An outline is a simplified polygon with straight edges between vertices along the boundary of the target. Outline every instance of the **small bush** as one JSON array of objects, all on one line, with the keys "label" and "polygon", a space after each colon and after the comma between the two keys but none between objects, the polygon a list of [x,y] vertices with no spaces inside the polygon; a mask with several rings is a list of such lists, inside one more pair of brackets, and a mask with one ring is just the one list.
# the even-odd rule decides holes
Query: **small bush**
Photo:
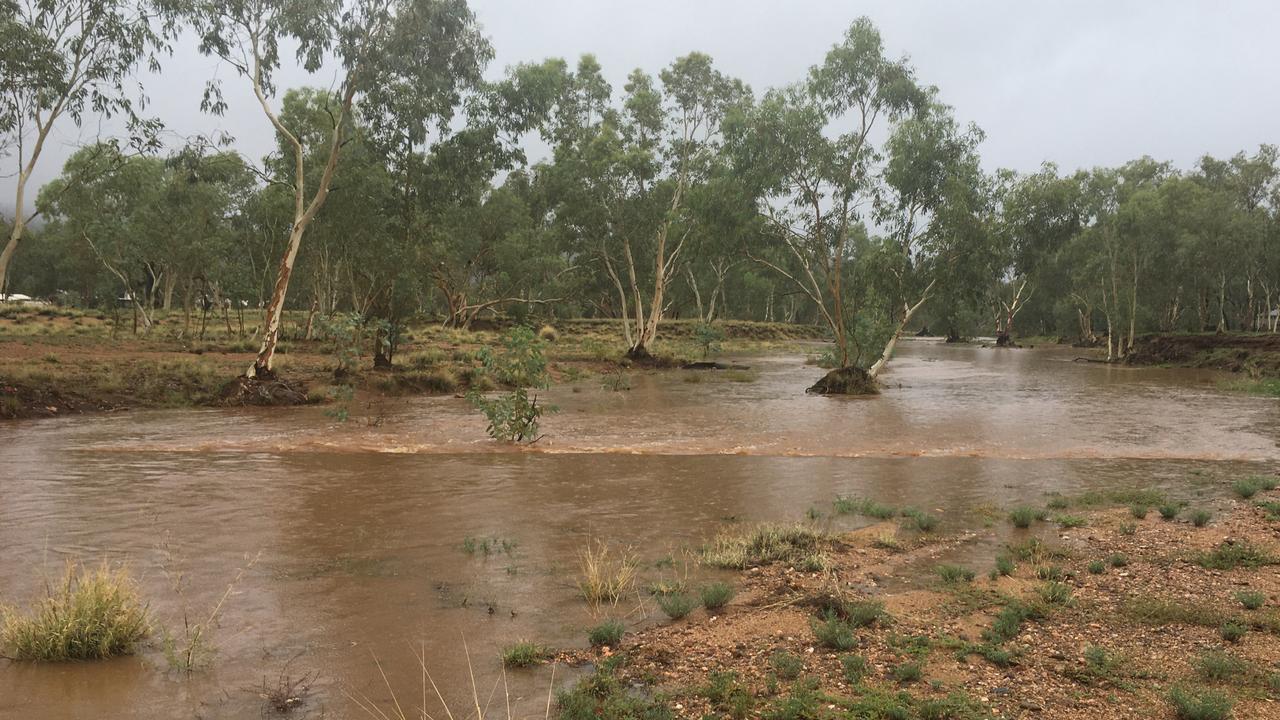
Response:
[{"label": "small bush", "polygon": [[1073,591],[1069,586],[1057,581],[1050,581],[1039,589],[1039,595],[1044,602],[1050,605],[1066,605],[1071,602]]},{"label": "small bush", "polygon": [[1070,505],[1070,501],[1064,496],[1059,494],[1055,494],[1047,501],[1046,506],[1049,509],[1056,510],[1067,509]]},{"label": "small bush", "polygon": [[703,606],[709,610],[715,610],[724,607],[733,598],[736,593],[733,587],[727,583],[723,582],[716,582],[702,587],[699,594]]},{"label": "small bush", "polygon": [[1094,560],[1089,563],[1087,567],[1088,572],[1092,574],[1102,574],[1105,570],[1106,564],[1099,560]]},{"label": "small bush", "polygon": [[916,662],[908,662],[896,666],[892,671],[892,675],[893,679],[900,683],[909,683],[917,681],[922,677],[923,673],[920,664]]},{"label": "small bush", "polygon": [[1036,575],[1038,579],[1052,581],[1060,581],[1064,579],[1065,575],[1061,568],[1055,565],[1043,565],[1036,568]]},{"label": "small bush", "polygon": [[1108,557],[1108,564],[1115,568],[1120,568],[1128,565],[1128,560],[1127,556],[1121,553],[1115,553]]},{"label": "small bush", "polygon": [[737,675],[733,672],[715,671],[710,674],[708,684],[698,690],[699,694],[706,698],[713,708],[735,720],[743,720],[748,717],[755,701],[748,690],[740,683]]},{"label": "small bush", "polygon": [[1063,528],[1076,528],[1083,527],[1087,524],[1087,520],[1082,516],[1063,514],[1055,517],[1055,521]]},{"label": "small bush", "polygon": [[571,688],[559,691],[556,697],[557,720],[621,720],[633,718],[643,720],[675,720],[675,713],[664,703],[663,698],[636,692],[628,684],[621,681],[608,668],[602,668],[574,684]]},{"label": "small bush", "polygon": [[861,682],[869,672],[869,665],[866,659],[862,655],[851,654],[840,657],[843,673],[846,680],[851,684],[855,685]]},{"label": "small bush", "polygon": [[1176,687],[1169,694],[1168,698],[1179,720],[1225,720],[1231,716],[1233,701],[1224,693],[1213,690],[1192,690]]},{"label": "small bush", "polygon": [[1118,531],[1120,535],[1129,536],[1136,534],[1137,525],[1133,523],[1122,523],[1119,527]]},{"label": "small bush", "polygon": [[1255,610],[1265,605],[1266,597],[1264,593],[1255,591],[1241,591],[1234,594],[1234,598],[1244,607],[1250,610]]},{"label": "small bush", "polygon": [[777,651],[769,659],[770,666],[778,677],[785,680],[793,680],[799,677],[803,670],[804,664],[802,658],[786,651]]},{"label": "small bush", "polygon": [[1145,519],[1148,514],[1150,509],[1147,505],[1139,504],[1134,504],[1129,507],[1131,516],[1136,519]]},{"label": "small bush", "polygon": [[1254,481],[1254,478],[1244,478],[1234,482],[1232,486],[1233,490],[1242,498],[1247,499],[1251,498],[1263,489],[1259,484]]},{"label": "small bush", "polygon": [[943,564],[937,566],[935,570],[942,580],[947,583],[970,582],[974,579],[975,573],[973,570],[959,566]]},{"label": "small bush", "polygon": [[1237,542],[1226,541],[1209,553],[1203,553],[1196,557],[1196,562],[1205,568],[1219,570],[1231,570],[1239,567],[1254,568],[1275,563],[1276,559],[1247,541]]},{"label": "small bush", "polygon": [[688,615],[697,605],[697,601],[689,595],[682,592],[658,596],[657,602],[661,610],[671,619],[678,620]]},{"label": "small bush", "polygon": [[849,650],[857,646],[857,639],[853,631],[852,623],[833,612],[827,612],[821,621],[817,620],[811,620],[811,626],[816,638],[823,646],[837,650]]},{"label": "small bush", "polygon": [[1010,512],[1009,517],[1010,522],[1016,527],[1025,529],[1030,527],[1032,523],[1041,517],[1041,512],[1033,508],[1024,506],[1016,508]]},{"label": "small bush", "polygon": [[501,652],[501,661],[505,667],[528,667],[540,663],[550,657],[551,653],[548,649],[528,641],[521,641],[503,648]]},{"label": "small bush", "polygon": [[1002,576],[1009,576],[1013,574],[1016,567],[1013,559],[1010,555],[1002,554],[996,557],[995,562],[995,574]]},{"label": "small bush", "polygon": [[1203,679],[1218,682],[1226,681],[1245,674],[1249,671],[1248,663],[1242,659],[1222,651],[1205,651],[1193,663],[1195,670]]},{"label": "small bush", "polygon": [[0,609],[0,644],[15,659],[47,662],[100,659],[129,654],[150,632],[147,608],[138,595],[136,585],[125,569],[111,567],[104,563],[96,570],[90,570],[74,563],[69,563],[60,582],[46,588],[46,595],[35,602],[27,615],[10,608]]},{"label": "small bush", "polygon": [[615,647],[620,643],[625,631],[623,623],[617,620],[610,619],[588,630],[588,639],[590,644],[597,647],[604,646]]},{"label": "small bush", "polygon": [[1182,505],[1177,503],[1165,503],[1160,505],[1158,509],[1162,519],[1166,521],[1172,521],[1178,516],[1182,509]]},{"label": "small bush", "polygon": [[1233,622],[1226,622],[1218,629],[1223,640],[1234,643],[1242,639],[1248,630],[1244,625]]},{"label": "small bush", "polygon": [[834,511],[838,514],[858,514],[884,520],[895,517],[898,511],[894,507],[877,503],[869,499],[837,497],[833,503]]},{"label": "small bush", "polygon": [[827,539],[823,533],[803,525],[778,525],[766,524],[745,531],[739,530],[721,533],[703,550],[703,560],[714,567],[741,569],[777,562],[804,563],[818,555],[820,544]]},{"label": "small bush", "polygon": [[1192,522],[1195,527],[1203,527],[1207,525],[1212,518],[1212,514],[1210,511],[1203,509],[1197,509],[1192,512],[1190,517]]},{"label": "small bush", "polygon": [[908,519],[910,525],[923,532],[929,532],[935,529],[940,520],[935,516],[913,508],[909,508],[902,511],[902,516]]}]

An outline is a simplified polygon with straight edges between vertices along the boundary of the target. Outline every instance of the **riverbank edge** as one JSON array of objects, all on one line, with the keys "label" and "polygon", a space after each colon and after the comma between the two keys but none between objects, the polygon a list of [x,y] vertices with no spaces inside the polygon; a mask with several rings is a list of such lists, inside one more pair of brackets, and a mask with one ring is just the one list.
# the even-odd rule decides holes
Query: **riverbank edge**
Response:
[{"label": "riverbank edge", "polygon": [[[1106,507],[1078,508],[1100,499],[1051,499],[1028,530],[1015,530],[1018,540],[995,553],[990,567],[970,567],[971,576],[939,562],[950,550],[984,540],[983,533],[951,537],[919,536],[889,520],[831,538],[822,571],[809,571],[787,563],[756,564],[739,575],[737,598],[726,607],[630,633],[616,646],[561,653],[560,661],[597,668],[621,687],[640,688],[675,717],[825,717],[984,718],[1011,717],[1070,719],[1179,717],[1176,702],[1223,700],[1235,706],[1235,717],[1280,718],[1280,494],[1273,489],[1250,498],[1146,506],[1157,498],[1114,496]],[[849,616],[840,609],[872,604],[885,613],[871,622],[851,622],[844,640],[829,625]],[[902,577],[918,577],[933,564],[937,580],[903,584]],[[583,685],[588,693],[611,685],[597,680]]]}]

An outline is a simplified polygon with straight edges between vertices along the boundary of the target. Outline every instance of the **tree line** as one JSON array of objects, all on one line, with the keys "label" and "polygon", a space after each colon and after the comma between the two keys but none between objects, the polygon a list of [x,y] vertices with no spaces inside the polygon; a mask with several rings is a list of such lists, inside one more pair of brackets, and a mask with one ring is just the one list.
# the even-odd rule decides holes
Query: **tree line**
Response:
[{"label": "tree line", "polygon": [[[982,170],[979,127],[963,122],[905,58],[890,57],[872,21],[858,18],[801,79],[759,93],[695,51],[654,72],[637,69],[615,88],[594,56],[516,65],[495,80],[484,79],[493,51],[464,0],[351,0],[347,2],[66,0],[30,3],[0,0],[1,147],[16,179],[14,207],[0,261],[0,288],[84,304],[128,301],[147,329],[156,310],[183,311],[188,327],[213,315],[261,341],[250,376],[269,377],[285,308],[306,312],[296,332],[312,335],[316,318],[354,312],[378,328],[380,346],[394,347],[403,322],[425,314],[462,328],[490,315],[616,318],[634,359],[649,357],[664,320],[736,318],[823,325],[834,341],[831,363],[880,373],[902,334],[922,327],[948,336],[1054,334],[1107,345],[1109,357],[1123,357],[1143,330],[1276,330],[1280,294],[1280,168],[1273,145],[1183,170],[1147,157],[1117,167],[1065,172],[1048,163],[1032,173]],[[198,137],[167,146],[134,81],[142,68],[161,69],[175,41],[191,36],[227,69],[205,87],[203,110],[255,116],[277,145],[265,158],[247,158],[229,137]],[[128,133],[80,148],[45,188],[27,187],[56,122],[93,123],[100,117],[122,117]],[[338,73],[331,88],[279,88],[275,80],[286,62]],[[229,107],[221,83],[239,83],[254,93],[254,107]]]}]

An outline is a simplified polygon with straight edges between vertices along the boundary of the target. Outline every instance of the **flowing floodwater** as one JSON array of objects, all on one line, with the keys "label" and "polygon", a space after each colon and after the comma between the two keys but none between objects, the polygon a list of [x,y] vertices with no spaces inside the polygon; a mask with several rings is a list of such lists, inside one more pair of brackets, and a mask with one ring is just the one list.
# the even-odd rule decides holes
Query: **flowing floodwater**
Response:
[{"label": "flowing floodwater", "polygon": [[[793,520],[845,493],[940,512],[944,530],[964,529],[978,508],[1042,502],[1045,492],[1156,485],[1179,494],[1216,473],[1273,468],[1280,455],[1280,407],[1275,401],[1223,393],[1212,373],[1077,363],[1067,350],[1009,351],[917,341],[902,347],[879,398],[809,398],[802,390],[821,373],[797,356],[752,357],[753,378],[683,372],[636,374],[629,392],[607,391],[597,379],[554,387],[547,398],[561,409],[543,424],[548,436],[532,447],[514,450],[486,439],[481,418],[460,398],[416,398],[352,408],[352,420],[339,425],[320,408],[144,412],[0,425],[0,601],[25,603],[67,559],[125,561],[139,579],[157,622],[156,641],[138,656],[105,662],[37,665],[0,662],[0,718],[233,718],[262,716],[261,686],[284,673],[319,673],[305,717],[364,717],[353,697],[389,702],[382,670],[410,715],[421,702],[419,653],[451,702],[469,702],[468,652],[483,704],[500,676],[498,649],[520,638],[558,647],[579,646],[594,619],[574,588],[578,551],[590,537],[633,547],[648,562],[673,554],[675,568],[647,573],[683,573],[680,548],[694,546],[728,519]],[[200,622],[231,587],[211,637],[217,652],[209,669],[188,676],[171,670],[160,647],[161,627],[181,636],[183,615]],[[509,672],[510,699],[520,715],[543,715],[551,670]],[[464,552],[466,537],[514,540],[507,550]],[[492,700],[505,713],[501,686]]]}]

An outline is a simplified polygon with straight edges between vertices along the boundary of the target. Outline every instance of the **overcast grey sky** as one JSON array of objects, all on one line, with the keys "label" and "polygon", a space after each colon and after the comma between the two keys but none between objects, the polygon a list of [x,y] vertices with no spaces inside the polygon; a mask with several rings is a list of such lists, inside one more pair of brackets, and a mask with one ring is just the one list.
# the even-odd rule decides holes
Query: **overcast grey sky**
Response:
[{"label": "overcast grey sky", "polygon": [[[936,86],[961,119],[975,122],[988,133],[982,151],[985,166],[1030,170],[1049,159],[1066,168],[1118,164],[1145,153],[1186,167],[1202,154],[1228,155],[1280,140],[1280,45],[1273,36],[1280,25],[1280,1],[1035,0],[879,0],[858,2],[823,0],[472,0],[472,5],[498,54],[488,73],[497,77],[508,65],[555,56],[573,59],[588,51],[597,55],[616,87],[635,66],[653,72],[692,49],[709,53],[723,71],[745,80],[757,92],[801,78],[858,15],[867,15],[878,25],[891,55],[909,54],[922,81]],[[151,100],[150,112],[162,118],[175,137],[222,129],[236,136],[238,148],[256,160],[273,145],[270,127],[240,80],[189,44],[178,48],[159,76],[142,76]],[[84,130],[63,126],[38,171],[37,185],[53,178],[77,143],[99,131],[91,121]],[[231,107],[224,118],[201,115],[198,105],[204,81],[218,73],[224,78]],[[279,77],[279,85],[329,85],[333,78],[288,69]],[[0,207],[12,206],[12,177],[5,177]]]}]

